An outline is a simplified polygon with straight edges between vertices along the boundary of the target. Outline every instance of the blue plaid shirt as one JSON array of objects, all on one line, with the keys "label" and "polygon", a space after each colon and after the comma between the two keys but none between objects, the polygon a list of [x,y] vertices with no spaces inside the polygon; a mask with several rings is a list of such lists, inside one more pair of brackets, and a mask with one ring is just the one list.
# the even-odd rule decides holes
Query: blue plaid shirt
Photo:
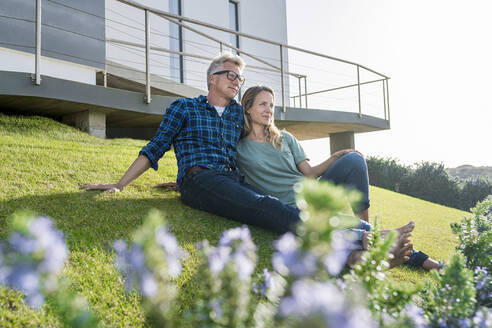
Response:
[{"label": "blue plaid shirt", "polygon": [[140,151],[140,155],[145,155],[150,160],[152,169],[157,170],[159,160],[170,148],[173,143],[178,166],[178,172],[177,183],[179,188],[188,169],[197,165],[218,171],[235,171],[239,173],[236,163],[236,147],[242,132],[244,120],[241,106],[233,99],[225,109],[221,117],[217,113],[215,107],[211,105],[206,97],[202,95],[197,98],[182,98],[172,103],[165,113],[156,134],[144,148]]}]

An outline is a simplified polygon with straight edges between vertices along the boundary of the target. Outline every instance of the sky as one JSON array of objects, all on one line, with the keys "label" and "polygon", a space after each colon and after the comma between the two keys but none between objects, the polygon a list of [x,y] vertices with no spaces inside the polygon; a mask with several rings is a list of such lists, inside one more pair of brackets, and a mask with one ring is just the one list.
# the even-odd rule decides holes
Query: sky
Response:
[{"label": "sky", "polygon": [[[492,41],[492,18],[492,2],[487,0],[458,1],[454,0],[287,0],[288,44],[297,46],[361,64],[389,76],[391,130],[355,134],[355,147],[365,155],[395,158],[407,165],[423,161],[442,162],[447,168],[467,164],[478,166],[492,166]],[[316,163],[328,156],[329,139],[319,139],[302,143],[309,157]]]}]

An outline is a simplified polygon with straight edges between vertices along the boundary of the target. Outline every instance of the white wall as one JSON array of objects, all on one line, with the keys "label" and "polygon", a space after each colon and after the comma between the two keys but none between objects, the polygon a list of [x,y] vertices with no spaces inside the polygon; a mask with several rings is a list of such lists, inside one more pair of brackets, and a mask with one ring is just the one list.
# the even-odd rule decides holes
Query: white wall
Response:
[{"label": "white wall", "polygon": [[[287,44],[286,0],[243,0],[239,2],[239,31]],[[106,0],[106,18],[133,26],[127,27],[108,20],[106,24],[106,38],[115,38],[144,44],[144,16],[143,11],[120,3],[115,0]],[[229,2],[225,0],[182,0],[182,15],[189,18],[224,27],[229,29]],[[183,52],[213,58],[219,54],[220,48],[218,43],[206,38],[183,28]],[[142,71],[145,69],[143,49],[130,49],[108,43],[106,49],[108,59]],[[186,57],[184,59],[185,83],[199,89],[206,90],[206,70],[208,66],[209,60]],[[240,37],[240,48],[262,58],[279,67],[280,52],[278,47]],[[248,68],[245,70],[246,80],[243,90],[249,86],[260,84],[266,84],[274,87],[277,92],[277,104],[281,104],[280,91],[280,74]],[[151,44],[163,48],[169,48],[169,38],[165,36],[169,33],[169,22],[165,19],[151,15]],[[169,68],[170,60],[167,53],[153,53],[151,57],[151,72],[169,78]],[[230,34],[188,23],[184,23],[192,27],[226,43],[230,43]],[[169,0],[139,0],[142,4],[159,10],[168,11]],[[243,55],[244,59],[249,66],[266,66],[250,58]],[[285,70],[288,70],[287,59],[287,52],[284,51]],[[224,46],[223,50],[228,52],[229,48]],[[289,94],[287,85],[285,94]]]},{"label": "white wall", "polygon": [[[95,85],[96,83],[96,69],[94,68],[73,63],[46,57],[42,57],[40,64],[40,73],[43,75]],[[0,48],[0,70],[31,73],[35,73],[35,56],[28,53],[4,48]]]},{"label": "white wall", "polygon": [[[124,4],[115,0],[106,0],[106,39],[116,39],[145,45],[145,15],[143,10]],[[106,43],[106,59],[135,69],[141,71],[145,71],[145,49],[142,48],[120,45],[112,43]],[[169,21],[150,13],[149,21],[151,32],[150,42],[151,46],[169,48]],[[169,66],[170,65],[169,54],[159,52],[151,51],[151,65],[150,69],[153,74],[169,77],[170,73]],[[148,0],[146,1],[138,1],[142,4],[163,11],[169,11],[168,0]],[[143,83],[146,81],[139,81],[138,82]]]}]

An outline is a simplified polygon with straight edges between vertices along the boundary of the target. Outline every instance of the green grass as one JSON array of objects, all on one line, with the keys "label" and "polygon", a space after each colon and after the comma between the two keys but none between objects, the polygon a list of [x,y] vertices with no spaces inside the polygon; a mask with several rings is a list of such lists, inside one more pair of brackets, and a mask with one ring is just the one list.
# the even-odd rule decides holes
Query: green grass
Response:
[{"label": "green grass", "polygon": [[[127,139],[101,140],[49,119],[38,117],[17,117],[0,114],[0,215],[0,237],[5,238],[8,232],[9,218],[14,211],[26,208],[53,218],[58,228],[64,231],[71,253],[65,272],[73,281],[73,288],[85,295],[91,307],[107,327],[130,326],[144,326],[143,315],[138,306],[138,296],[125,294],[121,279],[112,266],[111,243],[119,238],[128,239],[132,231],[139,226],[150,209],[156,208],[164,212],[171,229],[181,244],[191,255],[185,263],[183,273],[177,281],[184,307],[190,303],[200,285],[194,278],[198,264],[194,244],[206,238],[215,245],[223,230],[239,225],[235,222],[186,207],[180,202],[178,193],[152,188],[157,183],[175,180],[177,169],[174,154],[170,151],[159,163],[159,171],[150,170],[122,192],[114,194],[80,191],[79,186],[89,183],[109,183],[117,181],[136,157],[145,141]],[[448,225],[462,218],[467,213],[377,188],[371,187],[371,217],[377,216],[382,228],[397,227],[413,219],[417,224],[413,237],[415,247],[438,259],[447,260],[453,252],[456,242]],[[19,299],[19,294],[0,287],[0,326],[47,326],[56,325],[57,321],[48,305],[37,311],[30,310]],[[254,242],[258,245],[259,261],[257,270],[268,267],[272,252],[271,244],[278,237],[273,233],[250,226]],[[417,281],[429,276],[422,270],[393,269],[393,279],[404,281]]]}]

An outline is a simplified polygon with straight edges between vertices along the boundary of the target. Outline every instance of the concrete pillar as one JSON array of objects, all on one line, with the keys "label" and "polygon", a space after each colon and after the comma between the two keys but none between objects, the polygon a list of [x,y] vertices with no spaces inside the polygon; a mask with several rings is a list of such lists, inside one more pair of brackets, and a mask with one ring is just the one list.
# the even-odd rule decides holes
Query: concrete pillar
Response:
[{"label": "concrete pillar", "polygon": [[331,154],[335,153],[337,151],[344,149],[350,149],[348,148],[355,149],[354,132],[342,132],[340,133],[333,133],[329,135],[330,141],[330,150]]},{"label": "concrete pillar", "polygon": [[62,122],[66,124],[74,126],[87,133],[93,136],[101,138],[106,138],[106,114],[104,113],[92,110],[85,111],[66,115],[62,117]]}]

